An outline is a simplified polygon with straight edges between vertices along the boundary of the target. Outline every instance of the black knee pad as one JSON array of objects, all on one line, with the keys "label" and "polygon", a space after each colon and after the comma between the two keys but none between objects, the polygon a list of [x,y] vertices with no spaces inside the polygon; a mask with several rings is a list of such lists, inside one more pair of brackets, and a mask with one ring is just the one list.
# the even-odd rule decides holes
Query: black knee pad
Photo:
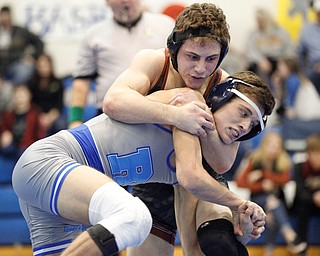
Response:
[{"label": "black knee pad", "polygon": [[103,254],[104,256],[108,256],[116,254],[119,250],[117,245],[115,239],[114,235],[101,225],[97,224],[87,229],[87,231],[96,244],[99,248]]},{"label": "black knee pad", "polygon": [[203,253],[208,256],[227,256],[225,255],[232,256],[247,256],[249,255],[246,247],[239,242],[234,234],[234,230],[233,226],[231,222],[225,219],[220,219],[216,220],[213,220],[205,222],[201,224],[197,231],[198,240],[199,240],[200,247]]}]

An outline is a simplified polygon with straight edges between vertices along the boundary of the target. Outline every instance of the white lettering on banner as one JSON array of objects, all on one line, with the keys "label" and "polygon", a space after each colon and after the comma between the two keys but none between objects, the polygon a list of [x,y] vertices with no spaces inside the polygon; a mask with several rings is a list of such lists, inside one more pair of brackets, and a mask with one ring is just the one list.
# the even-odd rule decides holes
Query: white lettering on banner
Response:
[{"label": "white lettering on banner", "polygon": [[59,3],[61,4],[56,4],[48,2],[48,4],[42,3],[37,5],[33,4],[26,4],[22,11],[25,17],[24,22],[24,26],[36,33],[46,40],[58,39],[82,36],[84,33],[92,24],[105,19],[107,14],[105,5],[90,3],[83,5],[74,5]]}]

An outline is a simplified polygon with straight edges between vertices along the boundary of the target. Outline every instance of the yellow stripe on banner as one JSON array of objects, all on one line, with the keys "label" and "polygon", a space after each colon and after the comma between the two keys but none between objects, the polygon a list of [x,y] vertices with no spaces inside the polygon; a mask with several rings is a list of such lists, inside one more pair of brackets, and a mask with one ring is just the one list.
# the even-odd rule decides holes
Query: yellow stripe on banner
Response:
[{"label": "yellow stripe on banner", "polygon": [[304,13],[307,20],[311,21],[315,20],[315,15],[313,11],[308,6],[304,4],[305,0],[277,0],[277,21],[283,28],[287,30],[290,36],[294,42],[297,42],[302,27],[304,22]]}]

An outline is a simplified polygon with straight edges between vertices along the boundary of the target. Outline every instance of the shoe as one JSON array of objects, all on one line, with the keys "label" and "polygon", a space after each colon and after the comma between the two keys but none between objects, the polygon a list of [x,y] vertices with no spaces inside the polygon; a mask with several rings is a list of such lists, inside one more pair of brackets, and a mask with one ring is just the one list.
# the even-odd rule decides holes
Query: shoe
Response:
[{"label": "shoe", "polygon": [[295,254],[304,255],[303,253],[306,252],[307,248],[307,243],[302,241],[298,238],[296,238],[293,242],[288,245],[288,248],[291,253]]}]

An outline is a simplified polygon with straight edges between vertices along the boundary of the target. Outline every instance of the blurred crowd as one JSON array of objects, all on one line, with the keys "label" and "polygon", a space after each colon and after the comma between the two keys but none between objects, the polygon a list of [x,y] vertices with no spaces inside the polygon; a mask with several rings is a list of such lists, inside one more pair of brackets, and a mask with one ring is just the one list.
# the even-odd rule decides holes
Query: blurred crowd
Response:
[{"label": "blurred crowd", "polygon": [[[271,13],[263,8],[257,9],[255,15],[255,29],[247,35],[246,49],[241,52],[231,48],[221,67],[230,73],[242,70],[250,70],[256,72],[270,87],[276,99],[276,109],[269,119],[266,131],[253,141],[243,143],[232,172],[228,179],[236,181],[238,186],[250,189],[252,200],[261,204],[272,219],[269,223],[268,230],[266,255],[272,255],[275,232],[280,232],[291,249],[294,245],[307,246],[308,221],[313,214],[320,216],[320,44],[320,0],[314,0],[311,5],[316,17],[315,21],[305,21],[297,42],[293,41],[286,30],[279,25]],[[12,17],[12,9],[8,6],[0,6],[0,158],[15,161],[28,146],[34,142],[68,127],[68,111],[64,111],[68,104],[65,99],[66,88],[64,83],[65,79],[55,75],[52,56],[45,52],[45,43],[40,37],[29,30],[14,23]],[[293,206],[289,207],[284,199],[283,188],[291,179],[297,183]],[[286,128],[290,130],[303,145],[299,150],[288,148],[286,144],[288,139]],[[291,226],[287,215],[293,213],[298,219],[297,229]],[[295,153],[302,153],[303,157],[296,162]],[[304,131],[300,127],[313,127]]]}]

